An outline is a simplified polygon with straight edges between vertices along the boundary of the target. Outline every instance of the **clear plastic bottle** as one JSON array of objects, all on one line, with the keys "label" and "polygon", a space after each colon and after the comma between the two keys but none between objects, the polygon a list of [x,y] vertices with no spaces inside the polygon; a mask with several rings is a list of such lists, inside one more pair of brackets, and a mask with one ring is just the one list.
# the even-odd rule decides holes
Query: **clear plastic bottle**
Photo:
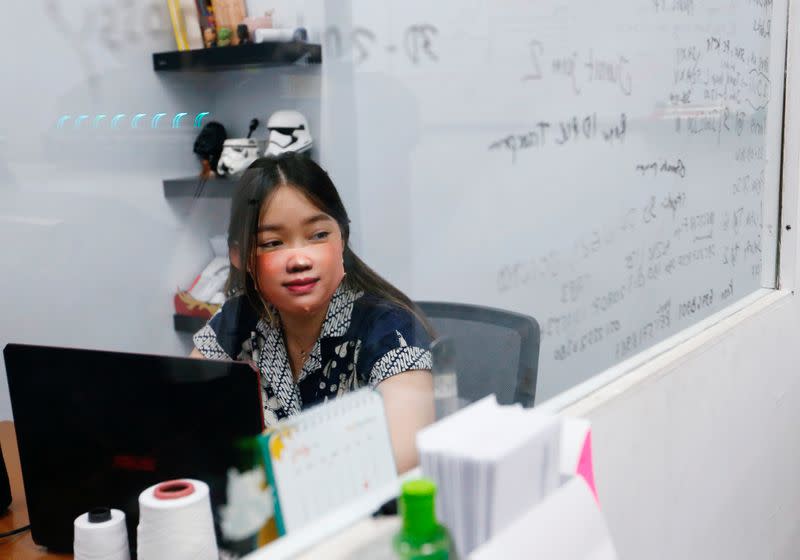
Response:
[{"label": "clear plastic bottle", "polygon": [[436,491],[436,486],[434,482],[428,479],[418,479],[404,483],[399,500],[399,507],[402,518],[402,527],[399,533],[393,538],[393,547],[397,558],[404,560],[453,560],[456,556],[452,553],[450,536],[446,528],[437,522],[435,512],[434,500]]}]

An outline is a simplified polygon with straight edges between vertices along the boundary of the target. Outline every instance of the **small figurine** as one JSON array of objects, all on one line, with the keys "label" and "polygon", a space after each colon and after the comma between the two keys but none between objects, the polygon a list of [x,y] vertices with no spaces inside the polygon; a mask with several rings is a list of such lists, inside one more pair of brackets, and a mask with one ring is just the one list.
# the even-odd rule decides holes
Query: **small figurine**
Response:
[{"label": "small figurine", "polygon": [[217,47],[217,35],[216,30],[212,27],[206,27],[203,31],[203,43],[206,48]]},{"label": "small figurine", "polygon": [[247,26],[249,35],[251,41],[255,41],[255,31],[258,29],[269,29],[273,28],[273,16],[274,10],[266,11],[263,16],[247,16],[242,22]]},{"label": "small figurine", "polygon": [[209,121],[201,130],[194,143],[193,150],[196,155],[201,159],[202,164],[201,179],[207,179],[213,177],[221,154],[224,142],[227,138],[227,133],[225,128],[221,123],[214,121]]},{"label": "small figurine", "polygon": [[222,47],[231,46],[231,38],[232,36],[231,29],[227,27],[222,27],[218,30],[217,37],[217,46]]},{"label": "small figurine", "polygon": [[243,45],[248,44],[251,42],[248,28],[246,24],[240,24],[237,26],[237,30],[236,34],[238,38],[238,44]]}]

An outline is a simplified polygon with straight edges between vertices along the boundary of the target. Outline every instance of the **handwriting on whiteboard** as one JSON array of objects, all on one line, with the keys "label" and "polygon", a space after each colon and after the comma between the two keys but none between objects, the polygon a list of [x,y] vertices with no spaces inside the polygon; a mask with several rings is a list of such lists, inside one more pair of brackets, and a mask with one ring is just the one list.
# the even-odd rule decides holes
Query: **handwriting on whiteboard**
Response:
[{"label": "handwriting on whiteboard", "polygon": [[539,121],[532,130],[522,133],[508,135],[502,138],[491,142],[488,147],[489,151],[501,150],[510,152],[512,164],[517,162],[517,153],[522,150],[528,150],[553,145],[561,146],[595,140],[602,140],[609,143],[623,142],[627,132],[627,117],[625,113],[621,113],[618,120],[612,124],[603,126],[598,124],[598,116],[596,112],[588,115],[574,116],[558,121]]},{"label": "handwriting on whiteboard", "polygon": [[657,176],[660,174],[674,174],[681,178],[686,178],[686,169],[682,160],[679,157],[674,163],[663,160],[661,162],[655,161],[636,165],[636,171],[640,172],[642,176]]},{"label": "handwriting on whiteboard", "polygon": [[633,90],[633,76],[630,69],[630,61],[625,55],[605,56],[598,55],[594,50],[590,49],[584,53],[572,52],[568,54],[559,54],[549,57],[545,54],[545,48],[542,42],[534,39],[530,41],[528,46],[531,59],[531,68],[521,77],[521,81],[538,81],[550,77],[565,79],[570,85],[572,92],[577,95],[581,95],[585,88],[594,84],[612,84],[625,96],[630,96]]},{"label": "handwriting on whiteboard", "polygon": [[[327,59],[338,60],[352,60],[353,64],[357,66],[369,60],[381,48],[391,55],[399,51],[398,45],[390,41],[382,41],[372,29],[360,26],[355,27],[348,31],[342,31],[338,26],[329,26],[324,33],[325,55]],[[415,65],[439,62],[439,57],[436,51],[435,39],[440,31],[435,25],[428,23],[408,25],[403,32],[402,45],[402,51],[408,60]],[[349,39],[352,48],[348,51],[345,46],[346,39]]]}]

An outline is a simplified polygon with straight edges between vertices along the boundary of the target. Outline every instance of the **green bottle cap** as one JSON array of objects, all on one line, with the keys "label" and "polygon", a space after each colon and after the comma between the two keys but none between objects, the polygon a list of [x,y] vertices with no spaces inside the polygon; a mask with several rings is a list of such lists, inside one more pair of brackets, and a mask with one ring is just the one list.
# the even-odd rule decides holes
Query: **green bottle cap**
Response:
[{"label": "green bottle cap", "polygon": [[403,523],[403,530],[411,537],[423,539],[436,532],[438,525],[435,515],[434,499],[436,492],[436,484],[432,481],[424,478],[405,482],[402,486],[401,492],[400,507]]}]

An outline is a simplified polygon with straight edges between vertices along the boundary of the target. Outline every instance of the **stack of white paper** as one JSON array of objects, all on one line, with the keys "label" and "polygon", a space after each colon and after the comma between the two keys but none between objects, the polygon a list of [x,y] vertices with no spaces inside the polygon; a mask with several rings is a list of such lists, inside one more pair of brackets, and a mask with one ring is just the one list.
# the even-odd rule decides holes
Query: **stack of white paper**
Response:
[{"label": "stack of white paper", "polygon": [[520,406],[499,406],[495,397],[491,395],[421,431],[416,438],[423,473],[437,483],[437,516],[450,531],[460,556],[465,556],[496,533],[503,529],[541,500],[559,484],[560,425],[558,417],[533,409],[524,409]]}]

